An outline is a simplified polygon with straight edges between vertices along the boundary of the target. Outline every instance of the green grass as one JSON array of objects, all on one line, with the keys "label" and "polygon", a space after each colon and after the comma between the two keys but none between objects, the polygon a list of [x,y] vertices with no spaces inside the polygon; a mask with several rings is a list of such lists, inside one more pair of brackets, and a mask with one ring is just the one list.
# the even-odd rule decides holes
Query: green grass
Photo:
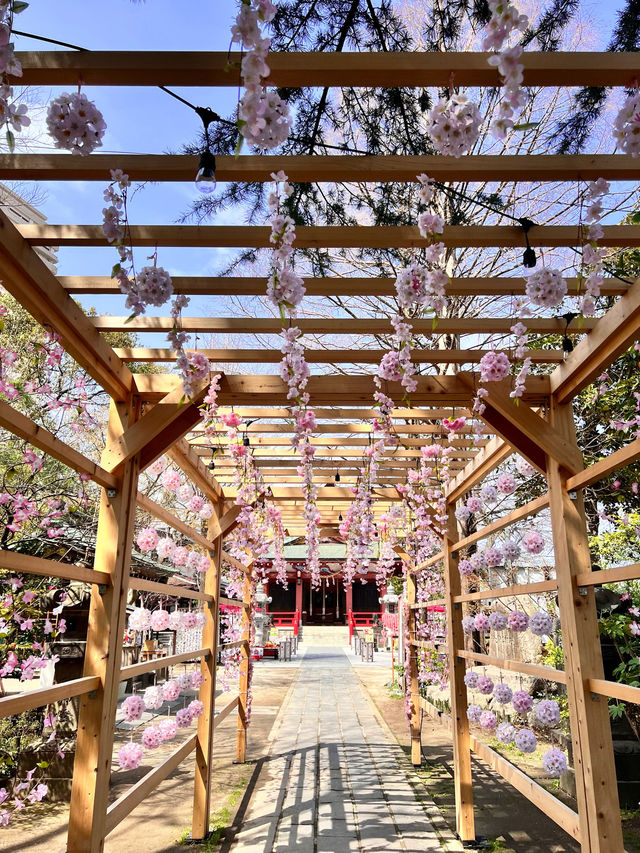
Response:
[{"label": "green grass", "polygon": [[[230,826],[234,809],[243,795],[248,779],[242,778],[238,782],[227,798],[224,805],[210,815],[210,834],[204,841],[199,849],[204,852],[208,853],[212,853],[222,840],[226,829]],[[186,829],[177,840],[177,844],[185,844],[189,841],[190,830]]]}]

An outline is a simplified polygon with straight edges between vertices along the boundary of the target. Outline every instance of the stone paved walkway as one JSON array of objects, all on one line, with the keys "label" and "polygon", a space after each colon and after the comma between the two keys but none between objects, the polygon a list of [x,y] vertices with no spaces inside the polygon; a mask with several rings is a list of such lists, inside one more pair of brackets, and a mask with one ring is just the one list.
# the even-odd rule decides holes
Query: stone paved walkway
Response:
[{"label": "stone paved walkway", "polygon": [[233,853],[268,853],[284,851],[303,851],[307,853],[369,853],[375,851],[427,851],[461,849],[444,828],[434,829],[423,804],[416,799],[402,767],[405,760],[400,748],[380,725],[343,649],[337,646],[309,646],[303,659],[291,692],[282,710],[270,753],[264,764],[238,834],[230,848]]}]

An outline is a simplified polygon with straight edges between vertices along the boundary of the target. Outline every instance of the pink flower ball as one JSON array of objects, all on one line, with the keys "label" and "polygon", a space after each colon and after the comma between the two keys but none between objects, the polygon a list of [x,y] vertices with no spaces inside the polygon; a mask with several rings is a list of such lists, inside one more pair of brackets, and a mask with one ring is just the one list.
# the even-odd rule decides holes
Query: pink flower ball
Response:
[{"label": "pink flower ball", "polygon": [[206,573],[209,569],[211,565],[210,558],[207,554],[202,554],[204,555],[200,555],[197,567],[197,571],[202,574]]},{"label": "pink flower ball", "polygon": [[156,546],[156,552],[159,560],[171,560],[176,546],[172,539],[166,536],[160,538]]},{"label": "pink flower ball", "polygon": [[477,688],[478,680],[478,673],[473,670],[468,670],[465,674],[464,679],[464,683],[469,689],[473,689]]},{"label": "pink flower ball", "polygon": [[509,629],[516,632],[521,632],[525,631],[528,625],[528,618],[527,614],[518,610],[510,612],[507,620],[507,624]]},{"label": "pink flower ball", "polygon": [[522,540],[522,545],[527,552],[531,554],[540,554],[544,548],[545,542],[544,538],[541,534],[534,530],[529,530],[524,536]]},{"label": "pink flower ball", "polygon": [[184,629],[189,630],[193,629],[198,627],[199,622],[198,618],[197,613],[190,611],[186,611],[183,615],[182,625]]},{"label": "pink flower ball", "polygon": [[142,747],[138,744],[133,742],[130,742],[123,745],[118,752],[118,761],[119,765],[122,770],[132,770],[138,767],[142,759],[144,752]]},{"label": "pink flower ball", "polygon": [[191,673],[191,684],[192,688],[197,689],[201,687],[205,680],[203,675],[200,671],[196,671]]},{"label": "pink flower ball", "polygon": [[525,690],[520,690],[513,693],[512,703],[514,710],[519,714],[525,715],[530,712],[533,706],[533,699]]},{"label": "pink flower ball", "polygon": [[184,484],[179,487],[177,491],[177,495],[180,501],[186,504],[188,504],[193,497],[193,490],[191,486],[187,484]]},{"label": "pink flower ball", "polygon": [[174,718],[167,717],[161,721],[158,725],[161,735],[163,741],[167,741],[173,739],[177,733],[177,724]]},{"label": "pink flower ball", "polygon": [[567,292],[567,284],[559,270],[552,268],[538,268],[528,276],[526,287],[526,294],[533,304],[548,308],[555,308],[561,304]]},{"label": "pink flower ball", "polygon": [[169,612],[163,609],[159,609],[151,612],[150,626],[153,631],[163,631],[167,629],[169,625],[170,616]]},{"label": "pink flower ball", "polygon": [[177,546],[174,550],[172,558],[173,565],[177,567],[181,567],[185,565],[187,561],[188,557],[188,549],[183,546]]},{"label": "pink flower ball", "polygon": [[515,560],[520,556],[521,550],[519,545],[515,541],[511,540],[507,540],[502,544],[502,549],[503,555],[505,560],[511,562]]},{"label": "pink flower ball", "polygon": [[475,572],[479,572],[487,567],[485,556],[483,552],[478,551],[470,557],[470,561],[472,565]]},{"label": "pink flower ball", "polygon": [[474,626],[476,630],[481,631],[487,631],[489,628],[489,618],[485,613],[481,612],[475,615],[474,620]]},{"label": "pink flower ball", "polygon": [[551,777],[558,778],[567,770],[567,760],[565,754],[560,750],[554,747],[546,752],[542,759],[542,763],[545,770]]},{"label": "pink flower ball", "polygon": [[151,612],[145,608],[134,608],[129,617],[128,625],[130,630],[140,632],[149,629],[151,624]]},{"label": "pink flower ball", "polygon": [[197,495],[193,495],[188,504],[188,510],[194,513],[199,513],[203,507],[205,502],[201,496]]},{"label": "pink flower ball", "polygon": [[553,623],[552,617],[547,613],[543,611],[538,611],[529,617],[529,628],[532,633],[539,636],[548,635],[551,631]]},{"label": "pink flower ball", "polygon": [[162,688],[156,685],[146,687],[143,697],[143,701],[146,709],[151,710],[158,710],[162,705],[164,700]]},{"label": "pink flower ball", "polygon": [[135,694],[126,698],[121,705],[121,710],[124,721],[131,722],[140,719],[145,709],[143,699],[138,695]]},{"label": "pink flower ball", "polygon": [[462,619],[462,624],[463,632],[467,634],[471,634],[475,629],[475,621],[473,616],[467,616]]},{"label": "pink flower ball", "polygon": [[166,462],[164,457],[160,457],[149,465],[146,469],[147,474],[152,477],[156,477],[163,473],[166,467]]},{"label": "pink flower ball", "polygon": [[186,728],[190,726],[193,720],[193,714],[189,707],[185,707],[177,711],[175,719],[178,727]]},{"label": "pink flower ball", "polygon": [[480,359],[480,373],[482,382],[500,381],[508,375],[510,367],[510,363],[506,354],[502,352],[489,351]]},{"label": "pink flower ball", "polygon": [[167,701],[175,701],[179,697],[180,693],[180,688],[175,680],[169,680],[162,686],[163,698]]},{"label": "pink flower ball", "polygon": [[179,687],[181,692],[191,689],[192,684],[191,677],[191,673],[185,672],[177,676],[175,680]]},{"label": "pink flower ball", "polygon": [[196,611],[194,615],[195,617],[195,623],[194,627],[196,628],[203,629],[206,624],[206,614],[202,611]]},{"label": "pink flower ball", "polygon": [[516,731],[514,726],[506,721],[498,725],[496,732],[496,736],[499,741],[505,745],[513,742],[515,737]]},{"label": "pink flower ball", "polygon": [[459,571],[462,576],[467,576],[472,574],[474,570],[473,565],[469,559],[461,559],[458,563],[458,567]]},{"label": "pink flower ball", "polygon": [[213,505],[209,502],[205,502],[198,514],[201,519],[205,520],[209,520],[213,516],[215,509]]},{"label": "pink flower ball", "polygon": [[481,715],[479,721],[481,727],[487,730],[494,730],[497,725],[497,719],[496,714],[489,710],[484,710]]},{"label": "pink flower ball", "polygon": [[168,469],[162,474],[161,482],[165,489],[169,491],[175,491],[180,488],[181,482],[181,475],[174,469]]},{"label": "pink flower ball", "polygon": [[496,487],[488,484],[483,487],[480,492],[480,499],[485,503],[494,503],[498,500],[498,495]]},{"label": "pink flower ball", "polygon": [[535,467],[522,457],[518,456],[516,460],[516,468],[519,473],[526,478],[533,476],[536,472]]},{"label": "pink flower ball", "polygon": [[534,734],[530,729],[525,728],[518,731],[515,736],[515,745],[517,749],[524,753],[534,753],[537,747],[537,740]]},{"label": "pink flower ball", "polygon": [[187,568],[190,572],[194,572],[198,569],[201,555],[197,551],[191,550],[189,553],[186,564]]},{"label": "pink flower ball", "polygon": [[199,718],[204,712],[204,704],[200,700],[194,699],[189,703],[188,708],[191,711],[193,719]]},{"label": "pink flower ball", "polygon": [[471,514],[471,512],[466,505],[463,505],[458,507],[455,511],[455,515],[458,520],[463,523],[468,519]]},{"label": "pink flower ball", "polygon": [[144,729],[142,733],[141,740],[142,745],[146,750],[158,748],[163,739],[161,732],[158,725],[151,725]]},{"label": "pink flower ball", "polygon": [[505,614],[499,611],[494,611],[490,613],[488,618],[490,630],[496,631],[500,631],[504,630],[507,626],[507,618]]},{"label": "pink flower ball", "polygon": [[557,726],[560,721],[560,708],[558,703],[554,700],[542,700],[534,707],[534,715],[536,719],[541,725],[550,727]]},{"label": "pink flower ball", "polygon": [[467,717],[470,722],[479,722],[481,716],[484,710],[479,705],[475,704],[470,704],[467,709]]},{"label": "pink flower ball", "polygon": [[512,494],[516,488],[515,478],[509,473],[502,473],[497,480],[497,489],[502,493],[506,495]]},{"label": "pink flower ball", "polygon": [[506,684],[502,682],[500,682],[495,685],[493,693],[496,700],[499,704],[507,704],[512,701],[513,695],[512,689]]},{"label": "pink flower ball", "polygon": [[490,677],[483,674],[479,676],[478,681],[477,690],[483,695],[491,695],[494,689],[494,683]]},{"label": "pink flower ball", "polygon": [[169,630],[179,630],[182,626],[183,612],[179,610],[175,610],[170,613],[169,626]]},{"label": "pink flower ball", "polygon": [[487,567],[494,567],[502,565],[503,561],[503,556],[500,548],[492,545],[483,552],[484,557]]},{"label": "pink flower ball", "polygon": [[478,513],[482,508],[482,502],[479,497],[472,496],[467,500],[465,505],[468,510],[470,514],[473,513]]}]

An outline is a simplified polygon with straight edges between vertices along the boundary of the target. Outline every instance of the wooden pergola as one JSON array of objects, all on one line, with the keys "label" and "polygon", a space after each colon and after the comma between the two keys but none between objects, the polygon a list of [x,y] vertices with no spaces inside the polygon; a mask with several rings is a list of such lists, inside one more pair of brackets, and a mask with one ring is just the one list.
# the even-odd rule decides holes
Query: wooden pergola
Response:
[{"label": "wooden pergola", "polygon": [[[105,276],[55,276],[35,253],[38,246],[105,246],[101,225],[14,225],[0,212],[0,276],[4,286],[40,323],[56,330],[66,351],[112,398],[101,464],[95,464],[4,403],[0,403],[0,426],[89,477],[102,489],[95,567],[91,570],[3,551],[2,568],[82,581],[93,586],[84,676],[74,681],[0,700],[0,714],[6,716],[64,698],[82,697],[69,824],[68,853],[99,853],[107,835],[183,761],[195,752],[192,837],[204,838],[208,832],[214,727],[237,707],[240,724],[237,760],[244,760],[248,632],[241,643],[243,656],[239,694],[214,717],[219,604],[232,602],[219,596],[224,543],[236,520],[230,458],[216,456],[216,479],[201,459],[210,455],[198,424],[207,382],[185,404],[178,376],[131,373],[130,362],[172,362],[176,354],[160,348],[111,349],[102,334],[109,331],[158,332],[171,328],[170,317],[87,317],[73,299],[79,295],[117,293],[117,283]],[[458,834],[464,840],[474,839],[471,751],[477,754],[591,853],[623,853],[607,696],[640,704],[640,689],[604,681],[594,597],[596,584],[640,577],[640,565],[593,573],[591,568],[581,489],[640,458],[640,438],[586,470],[575,437],[572,400],[637,339],[640,327],[640,285],[608,278],[602,290],[615,304],[602,318],[571,322],[567,333],[580,339],[571,355],[552,349],[532,349],[530,356],[550,372],[529,377],[520,406],[514,406],[508,381],[491,384],[483,418],[488,428],[486,440],[474,445],[471,429],[456,436],[452,467],[459,472],[448,488],[449,524],[440,554],[419,566],[409,566],[409,600],[415,617],[415,574],[428,565],[444,561],[447,617]],[[469,733],[464,667],[467,660],[531,674],[567,685],[579,810],[574,812]],[[640,162],[623,154],[568,156],[262,156],[217,157],[217,181],[269,182],[271,173],[283,169],[291,181],[411,182],[421,171],[440,181],[525,181],[638,180]],[[127,590],[166,592],[166,586],[130,577],[130,552],[137,506],[161,518],[212,554],[202,590],[180,590],[180,594],[205,603],[207,622],[198,652],[121,668]],[[196,733],[111,806],[109,788],[118,684],[123,679],[198,656],[205,679],[199,695],[206,707]],[[20,53],[25,86],[98,86],[238,86],[238,72],[226,53],[55,52]],[[447,86],[453,72],[458,85],[499,86],[501,81],[484,54],[303,54],[271,55],[269,84],[290,86]],[[396,408],[392,414],[402,445],[384,455],[374,493],[376,515],[400,500],[398,489],[426,443],[447,440],[441,419],[470,413],[482,349],[428,349],[414,352],[415,363],[449,369],[420,377],[409,408]],[[374,377],[361,373],[311,376],[308,389],[320,425],[313,440],[322,526],[334,528],[351,501],[363,448],[370,440]],[[304,534],[302,492],[296,478],[286,386],[278,375],[226,373],[222,375],[219,403],[254,421],[249,429],[255,460],[291,534]],[[461,622],[465,603],[545,591],[557,592],[566,664],[563,671],[466,651]],[[456,567],[462,549],[548,507],[551,512],[557,578],[532,585],[466,592]],[[120,168],[134,181],[191,181],[197,169],[197,156],[151,155],[0,154],[0,180],[108,182],[111,169]],[[546,476],[547,493],[460,541],[454,503],[516,451]],[[637,53],[524,53],[525,86],[630,85],[640,74]],[[166,453],[217,508],[205,536],[138,492],[138,473]],[[267,227],[237,226],[135,225],[130,229],[133,246],[264,247],[270,245]],[[351,227],[298,227],[296,247],[420,247],[426,245],[415,227]],[[521,247],[523,230],[517,226],[446,226],[443,240],[450,247]],[[180,277],[173,280],[176,292],[197,295],[260,295],[265,283],[257,278]],[[305,283],[313,296],[391,295],[394,282],[388,278],[314,278]],[[186,317],[182,327],[189,332],[278,333],[282,324],[275,318]],[[390,333],[387,319],[300,319],[296,325],[309,334],[364,336]],[[508,297],[524,293],[524,278],[453,279],[451,295]],[[437,334],[508,335],[511,318],[442,318]],[[383,351],[356,347],[306,351],[309,362],[358,366],[377,364]],[[532,247],[579,247],[579,226],[539,226],[528,231]],[[203,351],[218,364],[278,362],[279,352],[236,349]],[[640,225],[606,225],[601,246],[640,247]],[[412,657],[412,759],[420,764],[418,670]],[[566,332],[564,319],[524,319],[532,336]],[[250,619],[250,570],[244,602],[245,625]],[[431,320],[417,321],[415,331],[431,331]],[[389,383],[388,394],[400,401],[403,390]],[[330,484],[339,465],[341,485]]]}]

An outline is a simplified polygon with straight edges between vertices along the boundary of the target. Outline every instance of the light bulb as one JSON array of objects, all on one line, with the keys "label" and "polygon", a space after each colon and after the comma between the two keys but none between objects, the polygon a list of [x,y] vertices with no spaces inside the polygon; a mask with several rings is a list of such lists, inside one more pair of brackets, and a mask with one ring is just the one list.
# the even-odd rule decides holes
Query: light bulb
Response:
[{"label": "light bulb", "polygon": [[216,188],[217,184],[215,176],[215,166],[216,168],[215,156],[209,151],[203,151],[200,157],[199,168],[195,180],[195,185],[199,192],[206,194],[211,194]]}]

